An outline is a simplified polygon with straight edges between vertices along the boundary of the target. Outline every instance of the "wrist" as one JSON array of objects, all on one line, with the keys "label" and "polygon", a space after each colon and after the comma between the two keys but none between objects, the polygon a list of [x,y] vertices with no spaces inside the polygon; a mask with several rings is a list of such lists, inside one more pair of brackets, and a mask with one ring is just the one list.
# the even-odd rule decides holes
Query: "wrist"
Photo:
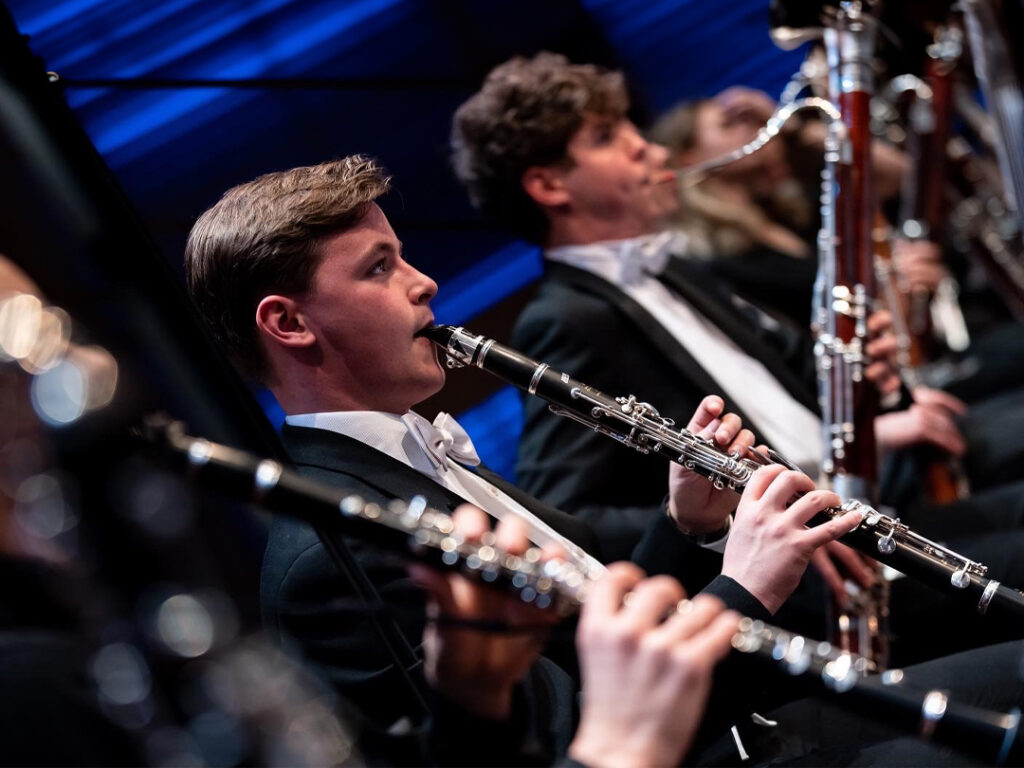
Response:
[{"label": "wrist", "polygon": [[629,740],[613,739],[606,738],[582,726],[569,747],[567,754],[571,759],[590,768],[647,768],[651,766],[674,765],[679,759],[662,754],[633,740],[636,748],[630,748]]},{"label": "wrist", "polygon": [[672,520],[676,527],[683,535],[693,539],[699,544],[711,543],[721,540],[729,533],[732,522],[732,513],[728,513],[722,518],[706,521],[682,521],[672,512],[671,499],[666,508],[666,513]]}]

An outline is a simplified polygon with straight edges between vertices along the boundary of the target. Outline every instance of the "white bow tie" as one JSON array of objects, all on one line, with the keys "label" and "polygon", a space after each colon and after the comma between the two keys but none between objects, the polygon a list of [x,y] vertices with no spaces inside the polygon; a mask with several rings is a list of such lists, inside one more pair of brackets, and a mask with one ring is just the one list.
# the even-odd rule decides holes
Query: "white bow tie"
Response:
[{"label": "white bow tie", "polygon": [[681,255],[686,246],[686,236],[682,232],[666,230],[656,234],[623,242],[619,251],[620,277],[622,284],[632,284],[646,274],[658,275],[663,271],[671,255]]},{"label": "white bow tie", "polygon": [[427,456],[435,469],[447,471],[449,460],[471,466],[478,466],[481,462],[470,437],[451,415],[443,412],[438,413],[432,425],[423,417],[413,412],[408,412],[400,418],[408,428],[411,435]]}]

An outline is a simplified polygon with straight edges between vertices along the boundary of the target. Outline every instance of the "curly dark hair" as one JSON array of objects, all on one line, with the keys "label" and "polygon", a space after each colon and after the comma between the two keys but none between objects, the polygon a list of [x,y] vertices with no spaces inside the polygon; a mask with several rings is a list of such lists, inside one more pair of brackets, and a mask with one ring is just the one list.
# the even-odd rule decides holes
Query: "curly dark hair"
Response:
[{"label": "curly dark hair", "polygon": [[235,363],[248,375],[267,383],[272,375],[258,341],[254,310],[267,293],[305,294],[322,257],[320,244],[327,238],[359,223],[372,202],[389,190],[390,179],[373,159],[357,155],[317,165],[270,173],[230,189],[197,220],[190,233],[185,252],[186,283],[196,307]]},{"label": "curly dark hair", "polygon": [[593,65],[573,65],[562,55],[542,52],[531,58],[516,57],[500,65],[489,73],[480,91],[459,107],[454,117],[451,140],[455,173],[468,190],[472,203],[483,213],[517,234],[535,242],[543,242],[549,226],[542,210],[524,191],[521,181],[524,172],[530,167],[572,162],[567,153],[568,142],[582,125],[585,113],[618,119],[624,117],[628,108],[628,99],[622,75]]}]

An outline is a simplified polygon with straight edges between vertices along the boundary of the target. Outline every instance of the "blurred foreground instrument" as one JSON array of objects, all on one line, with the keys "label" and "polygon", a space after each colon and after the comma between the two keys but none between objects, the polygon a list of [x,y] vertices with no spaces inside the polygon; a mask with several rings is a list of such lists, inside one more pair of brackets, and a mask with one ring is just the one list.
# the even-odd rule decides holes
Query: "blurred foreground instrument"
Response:
[{"label": "blurred foreground instrument", "polygon": [[[147,437],[169,448],[174,461],[197,483],[320,526],[337,522],[345,532],[409,559],[460,572],[472,578],[518,594],[522,600],[566,617],[580,610],[596,577],[568,561],[542,562],[540,549],[532,548],[520,556],[503,552],[486,535],[480,542],[468,541],[456,532],[450,515],[428,508],[422,498],[378,504],[299,475],[275,461],[186,435],[180,423],[150,425]],[[998,713],[960,704],[941,691],[915,691],[902,686],[903,674],[895,670],[870,678],[871,661],[745,617],[731,642],[736,652],[757,657],[806,682],[812,689],[834,696],[839,704],[919,732],[922,737],[949,744],[1000,764],[1018,757],[1020,712]]]}]

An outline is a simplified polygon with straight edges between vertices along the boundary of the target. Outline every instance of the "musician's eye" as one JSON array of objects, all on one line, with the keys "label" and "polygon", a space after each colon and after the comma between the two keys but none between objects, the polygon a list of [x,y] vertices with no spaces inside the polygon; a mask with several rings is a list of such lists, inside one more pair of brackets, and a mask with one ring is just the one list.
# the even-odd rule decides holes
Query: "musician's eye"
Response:
[{"label": "musician's eye", "polygon": [[385,274],[388,270],[388,263],[386,258],[382,258],[375,262],[368,272],[368,275],[378,275]]},{"label": "musician's eye", "polygon": [[615,135],[615,127],[610,123],[604,123],[596,126],[594,135],[595,143],[599,145],[605,145],[610,143],[613,139]]}]

